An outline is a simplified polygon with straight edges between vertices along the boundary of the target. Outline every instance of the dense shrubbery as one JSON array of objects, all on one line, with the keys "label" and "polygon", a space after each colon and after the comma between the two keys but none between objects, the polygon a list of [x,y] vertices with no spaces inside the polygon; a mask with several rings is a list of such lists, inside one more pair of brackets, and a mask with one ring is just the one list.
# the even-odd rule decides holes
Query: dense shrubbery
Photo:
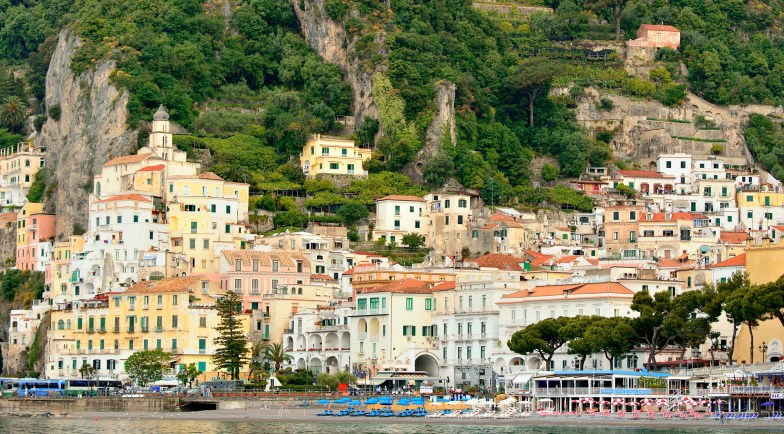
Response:
[{"label": "dense shrubbery", "polygon": [[745,129],[745,137],[747,145],[758,163],[766,170],[778,179],[784,179],[784,167],[781,165],[784,160],[784,133],[782,132],[780,124],[775,124],[768,118],[764,116],[756,114],[752,114]]}]

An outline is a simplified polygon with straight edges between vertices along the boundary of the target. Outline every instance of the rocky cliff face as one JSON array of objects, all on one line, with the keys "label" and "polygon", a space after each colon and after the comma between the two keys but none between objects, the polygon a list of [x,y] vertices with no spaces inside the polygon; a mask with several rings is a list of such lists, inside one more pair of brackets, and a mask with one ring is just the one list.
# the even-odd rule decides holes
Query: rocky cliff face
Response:
[{"label": "rocky cliff face", "polygon": [[135,146],[137,133],[127,128],[127,92],[118,89],[110,82],[110,74],[116,65],[110,61],[101,61],[91,69],[76,77],[71,70],[71,57],[80,43],[79,38],[67,29],[60,34],[47,74],[45,103],[48,108],[59,106],[61,113],[59,121],[49,118],[35,139],[36,146],[47,147],[46,163],[50,170],[49,184],[56,183],[56,189],[46,205],[47,211],[57,213],[56,231],[58,240],[72,234],[75,226],[87,228],[88,195],[92,190],[93,176],[108,159],[131,152]]},{"label": "rocky cliff face", "polygon": [[[576,112],[577,120],[585,127],[592,130],[603,129],[616,131],[612,145],[617,156],[638,161],[643,165],[651,164],[662,153],[689,153],[698,158],[710,156],[713,145],[719,145],[723,149],[720,155],[729,164],[745,164],[751,160],[743,135],[743,127],[751,113],[770,114],[781,114],[781,108],[762,106],[735,106],[723,107],[712,104],[692,94],[688,94],[686,100],[678,107],[667,107],[656,101],[640,101],[614,95],[601,95],[612,100],[614,109],[607,111],[600,110],[596,104],[600,96],[600,91],[591,88],[586,90],[586,96],[579,101]],[[701,116],[714,125],[708,128],[697,126],[696,119]]]},{"label": "rocky cliff face", "polygon": [[377,109],[372,96],[372,76],[379,68],[368,70],[358,58],[353,40],[349,40],[343,25],[329,18],[324,8],[325,0],[291,0],[300,28],[300,32],[310,46],[328,62],[338,65],[344,72],[352,89],[354,113],[358,125],[366,117],[378,119]]},{"label": "rocky cliff face", "polygon": [[423,182],[423,170],[427,162],[437,154],[445,142],[456,144],[455,107],[455,100],[456,84],[447,81],[443,81],[438,84],[436,88],[435,107],[435,114],[433,119],[427,127],[425,145],[417,154],[414,160],[405,170],[405,174],[418,182]]}]

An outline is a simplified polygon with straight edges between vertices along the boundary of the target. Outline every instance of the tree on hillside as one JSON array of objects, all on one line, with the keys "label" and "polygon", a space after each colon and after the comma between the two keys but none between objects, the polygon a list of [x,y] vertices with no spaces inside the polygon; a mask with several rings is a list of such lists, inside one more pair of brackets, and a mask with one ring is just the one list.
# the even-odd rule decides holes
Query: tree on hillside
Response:
[{"label": "tree on hillside", "polygon": [[567,317],[560,317],[556,318],[548,318],[533,324],[527,326],[521,330],[515,332],[507,344],[510,349],[515,352],[523,355],[533,353],[537,353],[545,361],[545,369],[549,369],[554,353],[569,340],[562,331],[563,327],[569,324],[571,319]]},{"label": "tree on hillside", "polygon": [[535,100],[546,87],[552,79],[561,69],[561,65],[549,59],[536,57],[531,57],[521,61],[513,74],[508,78],[508,82],[514,91],[522,93],[527,96],[528,109],[529,115],[529,127],[533,127],[534,123],[534,112]]},{"label": "tree on hillside", "polygon": [[215,352],[212,358],[214,364],[220,369],[225,369],[230,375],[232,379],[238,379],[241,367],[248,362],[249,343],[244,330],[243,324],[239,317],[242,304],[241,296],[230,290],[217,300],[217,309],[220,321],[216,329],[218,335],[213,341],[216,346]]},{"label": "tree on hillside", "polygon": [[197,368],[196,363],[191,363],[184,366],[178,372],[176,376],[179,381],[184,385],[182,386],[192,387],[193,382],[197,379],[199,375],[203,374],[203,372]]},{"label": "tree on hillside", "polygon": [[0,108],[0,124],[7,128],[13,132],[19,132],[23,130],[27,108],[25,103],[20,97],[11,95],[5,98],[2,105]]},{"label": "tree on hillside", "polygon": [[711,299],[717,295],[709,285],[708,290],[702,289],[687,291],[675,297],[670,304],[670,309],[663,322],[665,335],[673,337],[673,343],[681,348],[681,360],[684,359],[686,349],[698,347],[706,341],[711,331],[711,324],[716,321],[721,313],[721,309],[714,309],[719,304],[713,304]]},{"label": "tree on hillside", "polygon": [[162,379],[164,370],[171,361],[171,355],[160,350],[153,350],[151,351],[138,351],[129,356],[125,363],[125,370],[131,379],[138,385],[143,387]]},{"label": "tree on hillside", "polygon": [[584,0],[584,6],[589,9],[598,12],[605,10],[609,8],[612,10],[612,14],[615,21],[615,27],[616,41],[620,41],[622,36],[621,27],[621,19],[626,6],[630,0]]},{"label": "tree on hillside", "polygon": [[423,170],[423,177],[430,187],[436,188],[441,187],[450,177],[454,176],[454,164],[452,159],[445,151],[441,150],[438,154],[427,162]]},{"label": "tree on hillside", "polygon": [[725,308],[728,318],[732,317],[733,321],[740,320],[743,325],[748,329],[750,340],[750,363],[754,363],[754,356],[755,352],[754,341],[754,330],[764,318],[766,314],[766,310],[762,302],[765,290],[764,286],[751,285],[746,287],[744,291],[736,291],[731,294],[726,301]]},{"label": "tree on hillside", "polygon": [[368,217],[369,213],[367,207],[359,201],[351,200],[344,204],[338,209],[337,214],[342,217],[347,226],[353,226],[359,221]]},{"label": "tree on hillside", "polygon": [[401,241],[403,245],[407,246],[413,249],[419,248],[425,244],[425,237],[420,234],[412,232],[413,233],[408,233],[403,236]]}]

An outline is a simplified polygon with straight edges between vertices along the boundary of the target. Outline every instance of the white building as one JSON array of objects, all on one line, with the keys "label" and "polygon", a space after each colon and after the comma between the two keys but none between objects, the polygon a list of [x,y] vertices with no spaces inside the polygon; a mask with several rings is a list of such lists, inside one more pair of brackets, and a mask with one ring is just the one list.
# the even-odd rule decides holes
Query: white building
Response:
[{"label": "white building", "polygon": [[351,366],[349,318],[352,313],[351,307],[347,305],[336,304],[297,312],[292,314],[289,328],[283,333],[283,346],[292,358],[289,362],[282,366],[294,369],[309,369],[316,375],[321,372],[332,373],[349,370]]},{"label": "white building", "polygon": [[[519,291],[505,296],[498,302],[500,316],[501,332],[499,339],[503,346],[497,352],[519,357],[515,362],[519,366],[516,370],[549,370],[574,368],[575,356],[568,354],[566,345],[557,350],[549,367],[543,366],[543,362],[537,354],[521,356],[509,350],[506,344],[515,332],[529,325],[548,318],[571,317],[582,315],[594,315],[606,317],[634,317],[637,313],[631,310],[631,304],[634,292],[619,282],[607,282],[605,283],[595,283],[539,286]],[[598,369],[611,368],[604,356],[596,354],[592,357],[590,363],[586,361],[585,369]]]},{"label": "white building", "polygon": [[677,153],[675,154],[661,154],[657,159],[657,171],[667,176],[675,178],[675,192],[682,194],[687,194],[691,192],[692,172],[692,156],[689,154]]},{"label": "white building", "polygon": [[351,334],[351,351],[352,371],[362,372],[364,376],[371,377],[382,371],[398,370],[411,371],[426,371],[431,378],[438,378],[441,371],[439,364],[438,344],[434,340],[434,329],[432,315],[437,308],[433,301],[433,290],[431,284],[412,279],[406,279],[388,283],[372,289],[357,290],[355,311],[349,319]]},{"label": "white building", "polygon": [[373,239],[385,238],[386,242],[397,245],[401,244],[402,238],[406,233],[416,233],[425,236],[427,235],[427,216],[425,212],[425,199],[416,196],[390,195],[376,200],[376,221],[373,233]]}]

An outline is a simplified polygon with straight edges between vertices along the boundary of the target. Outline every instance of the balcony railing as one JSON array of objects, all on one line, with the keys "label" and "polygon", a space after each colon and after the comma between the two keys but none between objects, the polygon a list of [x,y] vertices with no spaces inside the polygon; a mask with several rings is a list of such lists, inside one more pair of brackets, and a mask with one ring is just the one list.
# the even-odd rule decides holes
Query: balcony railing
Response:
[{"label": "balcony railing", "polygon": [[767,385],[769,386],[730,386],[729,390],[730,394],[735,394],[744,395],[742,394],[751,395],[777,393],[784,393],[784,387],[778,387]]},{"label": "balcony railing", "polygon": [[356,316],[375,315],[385,315],[388,313],[387,308],[379,308],[375,309],[357,309],[354,315]]}]

